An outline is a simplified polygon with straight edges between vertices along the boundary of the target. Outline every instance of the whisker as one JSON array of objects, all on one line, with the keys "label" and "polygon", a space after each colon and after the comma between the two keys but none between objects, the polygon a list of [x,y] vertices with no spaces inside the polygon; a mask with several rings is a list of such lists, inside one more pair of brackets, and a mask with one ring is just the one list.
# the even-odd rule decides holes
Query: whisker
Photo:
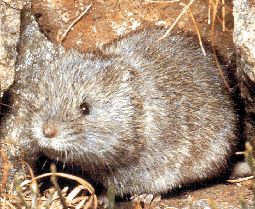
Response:
[{"label": "whisker", "polygon": [[11,105],[9,105],[5,103],[0,102],[0,106],[8,107],[9,108],[13,108],[13,106]]},{"label": "whisker", "polygon": [[45,160],[42,166],[42,169],[44,169],[48,161],[46,160]]}]

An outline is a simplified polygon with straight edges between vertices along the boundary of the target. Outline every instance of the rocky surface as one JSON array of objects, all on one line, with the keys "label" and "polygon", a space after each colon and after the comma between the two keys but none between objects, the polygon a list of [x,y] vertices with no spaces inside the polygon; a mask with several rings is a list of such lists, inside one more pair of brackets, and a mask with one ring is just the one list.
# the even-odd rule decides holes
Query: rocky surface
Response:
[{"label": "rocky surface", "polygon": [[4,91],[12,84],[14,76],[16,56],[17,56],[16,49],[17,44],[19,39],[20,21],[20,11],[27,1],[15,0],[2,0],[0,3],[0,98]]},{"label": "rocky surface", "polygon": [[242,1],[234,0],[234,6],[233,11],[235,23],[234,28],[233,39],[236,47],[237,61],[237,73],[239,80],[242,96],[244,99],[246,106],[246,125],[245,129],[247,138],[255,144],[255,130],[254,126],[255,122],[255,5],[254,1]]}]

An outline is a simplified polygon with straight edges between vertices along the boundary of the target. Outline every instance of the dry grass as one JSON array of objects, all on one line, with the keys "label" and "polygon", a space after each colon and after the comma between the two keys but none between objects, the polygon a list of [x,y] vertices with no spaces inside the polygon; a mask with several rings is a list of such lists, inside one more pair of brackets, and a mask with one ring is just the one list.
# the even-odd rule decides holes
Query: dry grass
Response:
[{"label": "dry grass", "polygon": [[[211,25],[211,36],[212,48],[214,56],[214,59],[218,69],[220,75],[226,88],[231,92],[231,89],[228,82],[225,78],[223,71],[216,54],[215,44],[216,42],[215,37],[215,33],[216,19],[217,21],[218,19],[222,26],[222,31],[226,31],[225,21],[226,9],[225,4],[225,0],[221,0],[221,5],[219,0],[209,0],[208,5],[208,24]],[[163,39],[168,36],[170,32],[176,25],[183,16],[184,14],[188,14],[189,15],[191,19],[198,37],[200,46],[203,53],[206,56],[202,41],[201,34],[198,27],[195,19],[192,13],[191,7],[195,0],[191,0],[187,3],[189,4],[180,3],[183,7],[182,11],[180,13],[173,23],[168,29],[164,35],[157,40],[159,41]],[[161,3],[163,2],[161,1],[149,1],[149,0],[146,2]],[[173,3],[176,1],[162,1],[165,3]],[[217,15],[221,12],[221,18]],[[220,10],[217,8],[221,7]]]},{"label": "dry grass", "polygon": [[61,45],[62,43],[73,26],[87,13],[90,9],[92,5],[91,3],[90,5],[88,5],[86,9],[73,21],[65,31],[61,38],[58,40]]},{"label": "dry grass", "polygon": [[[78,177],[69,174],[61,173],[56,172],[55,166],[51,166],[51,173],[46,173],[42,175],[35,177],[31,168],[25,163],[24,163],[30,174],[30,178],[24,177],[15,177],[8,187],[8,189],[4,189],[6,184],[6,178],[8,178],[8,174],[9,170],[6,171],[4,166],[2,172],[2,177],[0,199],[0,208],[3,209],[29,208],[36,209],[68,209],[66,208],[75,209],[92,209],[96,209],[98,205],[96,196],[94,188],[86,181]],[[73,189],[69,189],[67,186],[61,189],[57,181],[57,177],[67,178],[70,181],[75,181],[78,185]],[[41,194],[39,191],[39,185],[41,181],[50,176],[50,180],[53,186],[48,189]],[[2,163],[5,164],[7,160],[2,158]]]}]

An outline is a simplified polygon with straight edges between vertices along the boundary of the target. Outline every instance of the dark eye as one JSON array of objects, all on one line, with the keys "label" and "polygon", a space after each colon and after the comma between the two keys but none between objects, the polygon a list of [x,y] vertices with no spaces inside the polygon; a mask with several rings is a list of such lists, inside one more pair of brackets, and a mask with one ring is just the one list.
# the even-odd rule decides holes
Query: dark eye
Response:
[{"label": "dark eye", "polygon": [[83,115],[88,115],[89,113],[89,105],[88,104],[84,102],[84,104],[83,102],[80,106],[80,110]]}]

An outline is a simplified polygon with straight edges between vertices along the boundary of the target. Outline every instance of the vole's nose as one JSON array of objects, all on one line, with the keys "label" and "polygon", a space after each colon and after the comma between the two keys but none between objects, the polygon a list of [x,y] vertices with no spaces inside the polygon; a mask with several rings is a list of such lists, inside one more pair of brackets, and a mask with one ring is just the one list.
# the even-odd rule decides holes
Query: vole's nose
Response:
[{"label": "vole's nose", "polygon": [[58,128],[56,124],[51,120],[46,121],[43,125],[43,128],[42,126],[44,136],[48,138],[53,138],[57,136],[58,134]]}]

